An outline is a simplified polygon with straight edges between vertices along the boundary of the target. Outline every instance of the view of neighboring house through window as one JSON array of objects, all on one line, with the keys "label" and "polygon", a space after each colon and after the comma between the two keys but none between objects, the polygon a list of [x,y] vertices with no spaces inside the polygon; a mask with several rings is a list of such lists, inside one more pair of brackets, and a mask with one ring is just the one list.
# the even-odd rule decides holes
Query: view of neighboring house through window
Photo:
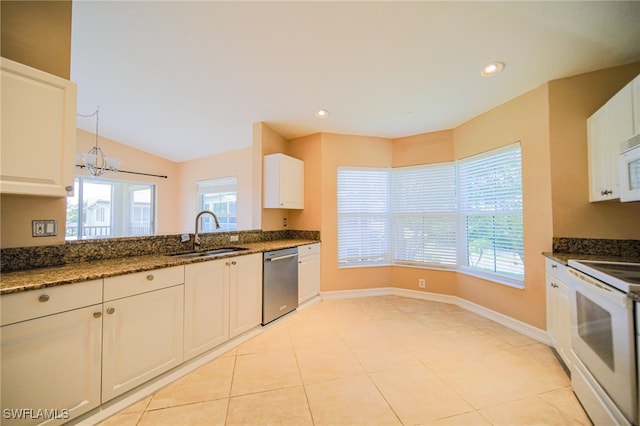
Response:
[{"label": "view of neighboring house through window", "polygon": [[85,177],[76,177],[74,188],[74,196],[67,198],[66,240],[77,239],[153,235],[155,231],[154,221],[155,213],[155,185],[150,184]]},{"label": "view of neighboring house through window", "polygon": [[216,229],[214,220],[211,216],[206,214],[201,217],[200,230],[203,232],[226,231],[233,231],[237,230],[237,212],[236,208],[237,198],[237,178],[234,176],[230,177],[219,178],[197,182],[197,205],[199,211],[206,210],[213,211],[218,218],[220,225],[220,230]]},{"label": "view of neighboring house through window", "polygon": [[338,167],[337,175],[338,197],[338,265],[342,267],[395,264],[454,269],[520,287],[524,283],[523,208],[521,150],[517,143],[455,162],[388,169]]}]

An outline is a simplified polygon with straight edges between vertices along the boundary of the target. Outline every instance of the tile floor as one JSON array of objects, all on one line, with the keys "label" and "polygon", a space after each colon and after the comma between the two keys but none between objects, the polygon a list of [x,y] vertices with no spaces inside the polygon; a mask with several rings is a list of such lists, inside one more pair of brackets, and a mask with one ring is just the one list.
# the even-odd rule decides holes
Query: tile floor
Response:
[{"label": "tile floor", "polygon": [[498,324],[453,305],[392,296],[322,301],[284,319],[254,338],[103,422],[101,426],[124,425],[429,425],[590,425],[589,420],[570,389],[570,381],[548,347]]}]

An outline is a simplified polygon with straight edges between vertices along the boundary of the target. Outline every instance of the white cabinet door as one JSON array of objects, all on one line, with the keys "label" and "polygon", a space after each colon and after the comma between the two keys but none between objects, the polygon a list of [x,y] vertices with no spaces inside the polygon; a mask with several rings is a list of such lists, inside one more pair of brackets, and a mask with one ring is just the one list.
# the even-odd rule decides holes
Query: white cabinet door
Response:
[{"label": "white cabinet door", "polygon": [[304,162],[298,159],[282,154],[272,154],[264,157],[264,208],[300,209],[304,209]]},{"label": "white cabinet door", "polygon": [[318,243],[298,247],[298,264],[299,304],[319,294],[320,290],[320,244]]},{"label": "white cabinet door", "polygon": [[185,266],[185,313],[184,336],[184,354],[185,360],[190,359],[228,340],[229,336],[229,287],[228,283],[229,269],[225,260],[214,260]]},{"label": "white cabinet door", "polygon": [[262,254],[257,253],[250,255],[235,257],[228,259],[226,263],[230,269],[229,276],[229,292],[230,296],[229,303],[229,311],[230,315],[229,324],[229,333],[230,337],[234,337],[260,324],[262,316]]},{"label": "white cabinet door", "polygon": [[[143,383],[181,363],[183,359],[183,315],[184,285],[179,285],[107,302],[103,306],[103,333],[102,402],[107,401]],[[105,279],[105,287],[108,285]]]},{"label": "white cabinet door", "polygon": [[566,267],[563,265],[550,259],[546,259],[547,311],[547,329],[552,345],[556,350],[569,369],[571,369],[572,364],[571,355],[571,344],[570,291],[564,277],[566,273]]},{"label": "white cabinet door", "polygon": [[[96,305],[16,323],[1,328],[1,407],[3,415],[2,425],[27,425],[40,423],[51,418],[58,418],[49,425],[61,424],[100,405],[101,345],[102,322],[101,317],[101,305]],[[27,412],[23,411],[28,417],[36,417],[38,410],[49,410],[43,418],[24,419],[20,420],[5,417],[18,417],[18,411],[4,411],[8,410],[27,410],[32,409],[32,416]]]},{"label": "white cabinet door", "polygon": [[10,194],[64,197],[73,192],[75,142],[76,136],[76,85],[69,81],[19,63],[2,58],[1,97],[1,142],[0,192]]},{"label": "white cabinet door", "polygon": [[618,171],[618,156],[621,151],[621,144],[634,134],[634,120],[632,90],[632,83],[629,83],[615,95],[601,108],[588,119],[588,133],[590,192],[590,201],[601,201],[619,198]]}]

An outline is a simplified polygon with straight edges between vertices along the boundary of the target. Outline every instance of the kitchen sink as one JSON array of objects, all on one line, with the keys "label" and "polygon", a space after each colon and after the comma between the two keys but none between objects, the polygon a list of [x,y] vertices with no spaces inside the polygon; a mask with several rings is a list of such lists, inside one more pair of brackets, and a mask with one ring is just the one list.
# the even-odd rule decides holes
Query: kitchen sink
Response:
[{"label": "kitchen sink", "polygon": [[248,250],[247,248],[237,247],[224,247],[210,250],[193,252],[174,254],[169,256],[177,258],[187,259],[198,258],[214,257],[236,252]]}]

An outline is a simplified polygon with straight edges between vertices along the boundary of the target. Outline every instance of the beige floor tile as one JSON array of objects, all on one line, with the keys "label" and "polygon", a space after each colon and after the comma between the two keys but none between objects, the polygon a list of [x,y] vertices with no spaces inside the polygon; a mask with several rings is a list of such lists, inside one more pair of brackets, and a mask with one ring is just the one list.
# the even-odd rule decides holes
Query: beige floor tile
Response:
[{"label": "beige floor tile", "polygon": [[561,389],[539,395],[539,398],[543,401],[555,407],[562,413],[562,417],[567,419],[568,422],[575,423],[586,426],[592,425],[587,415],[570,387],[565,388]]},{"label": "beige floor tile", "polygon": [[288,328],[278,325],[268,330],[244,343],[237,348],[237,355],[241,355],[279,350],[292,350],[292,343]]},{"label": "beige floor tile", "polygon": [[[495,368],[499,368],[501,372],[509,377],[509,379],[529,389],[531,394],[535,394],[542,393],[570,386],[570,380],[562,367],[555,357],[551,358],[541,357],[534,352],[532,353],[521,350],[530,347],[528,346],[513,350],[499,351],[483,355],[479,358],[484,364]],[[531,345],[532,349],[536,349],[538,345]]]},{"label": "beige floor tile", "polygon": [[371,378],[404,424],[422,424],[428,421],[472,411],[472,407],[427,368],[423,364],[371,374]]},{"label": "beige floor tile", "polygon": [[367,373],[371,373],[383,371],[406,366],[417,365],[421,363],[408,351],[401,345],[391,343],[385,344],[377,341],[373,343],[352,345],[350,344],[351,349]]},{"label": "beige floor tile", "polygon": [[479,412],[495,426],[533,426],[537,425],[544,426],[556,425],[560,426],[573,425],[579,425],[580,423],[564,416],[559,409],[535,396],[520,400],[514,401],[486,408]]},{"label": "beige floor tile", "polygon": [[300,386],[230,398],[226,425],[278,425],[282,426],[287,425],[296,426],[313,425],[311,416],[304,389]]},{"label": "beige floor tile", "polygon": [[457,358],[428,364],[429,368],[442,380],[452,388],[476,409],[478,409],[505,402],[524,398],[533,394],[529,389],[513,381],[498,368],[483,364],[477,357],[469,357],[465,358]]},{"label": "beige floor tile", "polygon": [[293,350],[280,350],[255,354],[239,355],[236,360],[236,365],[231,390],[231,395],[236,396],[276,389],[297,386],[302,384],[295,356]]},{"label": "beige floor tile", "polygon": [[156,410],[146,411],[137,426],[205,426],[224,425],[226,418],[228,399],[219,400],[167,408]]},{"label": "beige floor tile", "polygon": [[365,374],[365,371],[355,356],[350,349],[345,343],[328,346],[321,346],[296,348],[296,355],[303,381],[306,384],[338,379],[341,378]]},{"label": "beige floor tile", "polygon": [[351,426],[362,425],[388,425],[401,424],[394,413],[368,376],[364,375],[325,382],[312,384],[305,386],[313,421],[315,426],[328,425],[334,426],[347,425]]},{"label": "beige floor tile", "polygon": [[477,412],[470,412],[467,413],[426,422],[421,424],[427,426],[492,426],[489,422]]},{"label": "beige floor tile", "polygon": [[137,412],[135,413],[119,413],[98,424],[98,426],[136,426],[143,414],[143,412]]},{"label": "beige floor tile", "polygon": [[214,360],[199,368],[190,374],[165,387],[154,394],[148,406],[149,410],[207,401],[229,397],[235,362],[235,357],[222,357]]}]

